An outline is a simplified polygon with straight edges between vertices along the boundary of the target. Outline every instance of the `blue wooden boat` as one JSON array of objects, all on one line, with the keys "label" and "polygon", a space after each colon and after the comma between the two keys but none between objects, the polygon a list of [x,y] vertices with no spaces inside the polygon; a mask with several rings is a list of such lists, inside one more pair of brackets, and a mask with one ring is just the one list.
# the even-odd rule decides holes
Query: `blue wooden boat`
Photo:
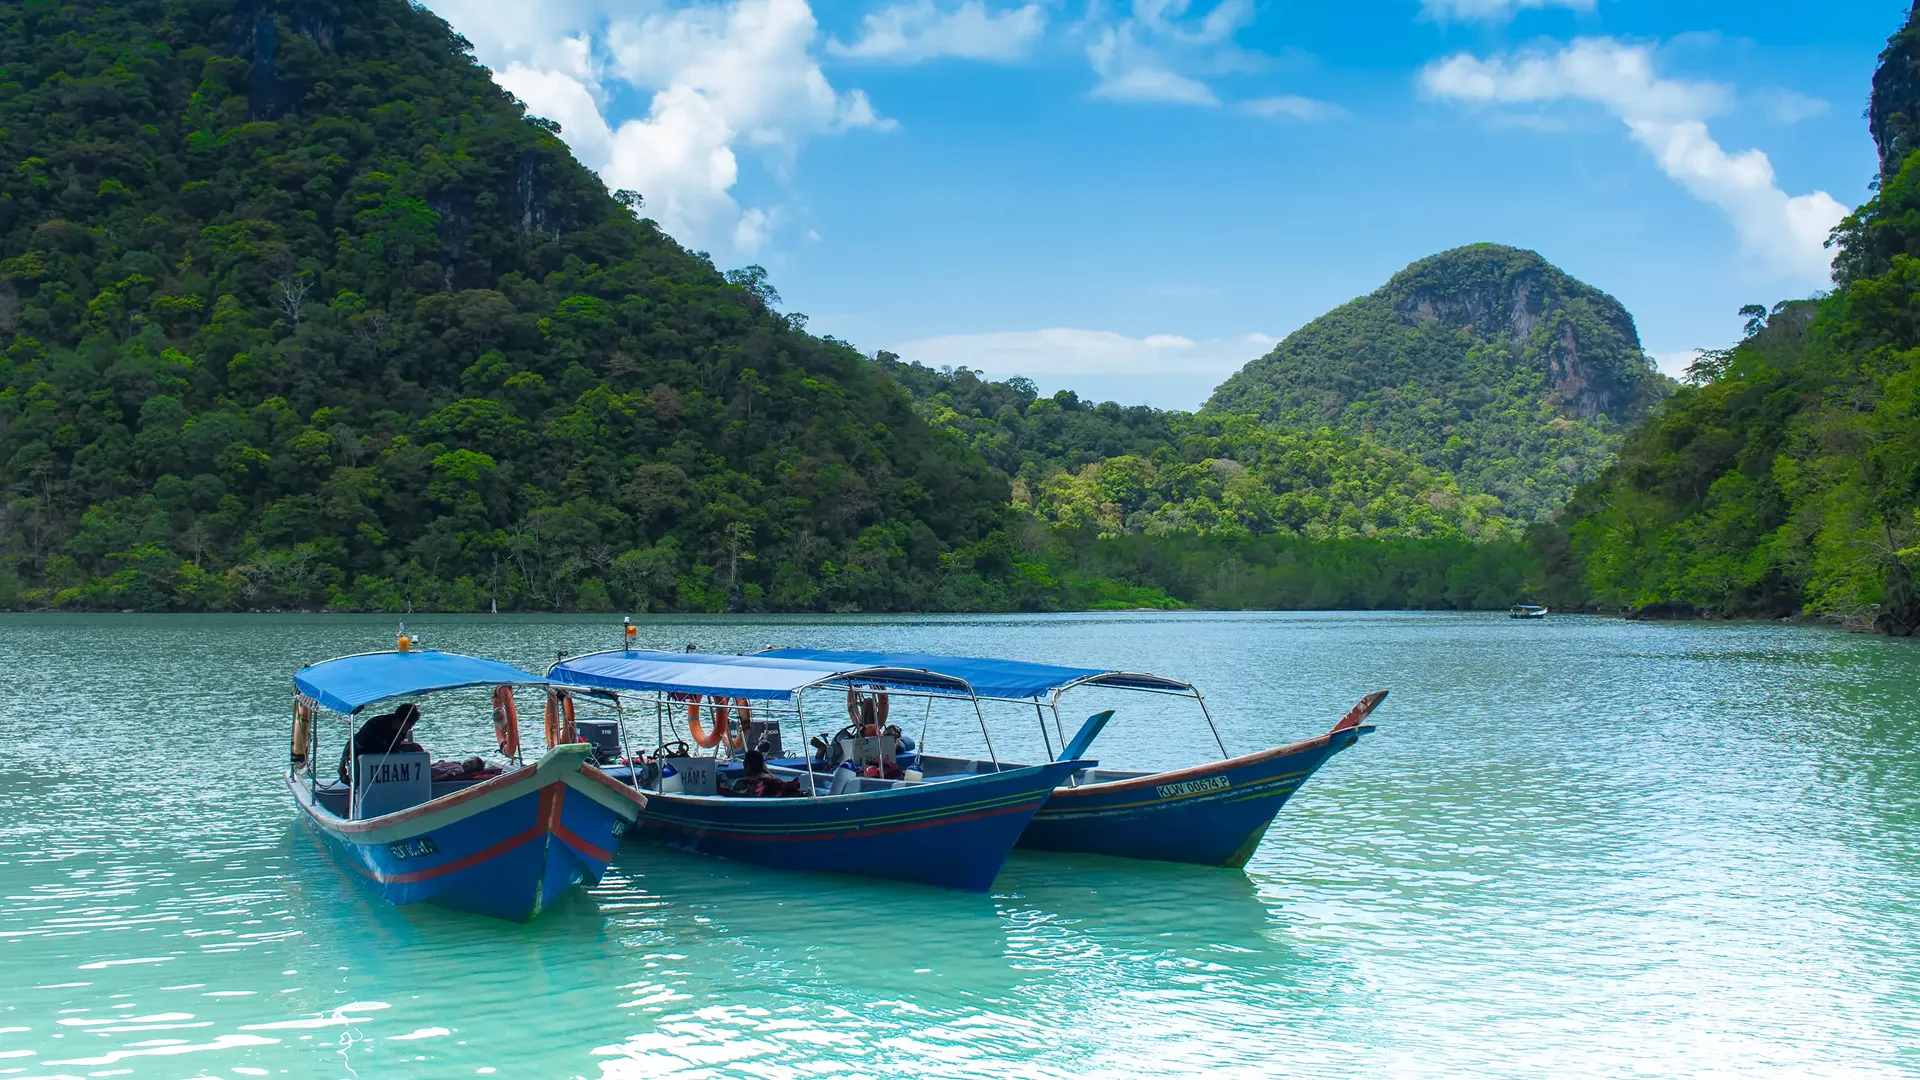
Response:
[{"label": "blue wooden boat", "polygon": [[[797,725],[801,745],[809,744],[805,698],[919,697],[979,706],[966,681],[941,673],[890,666],[625,649],[574,657],[554,664],[546,674],[555,684],[651,696],[639,700],[654,713],[656,751],[651,757],[609,770],[647,792],[635,833],[676,847],[785,869],[852,873],[975,891],[987,890],[1031,818],[1066,777],[1097,764],[1088,760],[1062,760],[1034,766],[1008,766],[995,760],[983,718],[988,758],[945,760],[939,769],[900,769],[897,730],[881,722],[834,743],[847,748],[847,761],[814,763],[771,750],[764,775],[783,791],[766,798],[733,794],[745,771],[745,741],[725,737],[736,719],[759,741],[778,742],[780,724]],[[684,711],[690,736],[708,755],[668,738]],[[863,754],[874,755],[862,772],[857,767]]]},{"label": "blue wooden boat", "polygon": [[[1060,760],[1082,759],[1114,714],[1107,710],[1088,719],[1070,740],[1059,723],[1060,696],[1072,689],[1091,686],[1190,697],[1199,705],[1222,760],[1177,770],[1157,772],[1096,768],[1076,769],[1033,817],[1018,844],[1033,849],[1237,867],[1245,865],[1290,796],[1329,759],[1375,729],[1366,722],[1388,692],[1369,693],[1323,736],[1236,757],[1228,754],[1197,690],[1187,683],[1140,673],[915,653],[779,649],[760,655],[843,664],[886,664],[947,672],[967,678],[982,700],[1018,702],[1050,712],[1063,747]],[[938,768],[942,759],[926,756],[927,768]]]},{"label": "blue wooden boat", "polygon": [[[393,904],[429,903],[511,920],[529,921],[570,888],[598,883],[620,838],[647,802],[631,785],[615,781],[594,764],[593,746],[572,741],[552,746],[530,763],[520,751],[515,688],[545,688],[545,680],[504,663],[443,652],[413,650],[403,635],[400,650],[339,658],[307,667],[293,677],[297,690],[289,785],[299,810],[343,861]],[[353,721],[367,718],[370,706],[444,691],[492,687],[495,748],[507,759],[497,767],[457,776],[435,765],[402,728],[381,752],[373,752],[347,729],[339,779],[321,758],[317,719],[327,710]],[[430,717],[425,728],[442,739],[453,735]],[[408,714],[403,709],[371,720]]]},{"label": "blue wooden boat", "polygon": [[1304,741],[1176,771],[1151,773],[1096,769],[1075,775],[1071,785],[1057,791],[1020,840],[1022,847],[1243,868],[1290,796],[1329,759],[1375,729],[1363,722],[1387,692],[1369,694],[1326,734]]}]

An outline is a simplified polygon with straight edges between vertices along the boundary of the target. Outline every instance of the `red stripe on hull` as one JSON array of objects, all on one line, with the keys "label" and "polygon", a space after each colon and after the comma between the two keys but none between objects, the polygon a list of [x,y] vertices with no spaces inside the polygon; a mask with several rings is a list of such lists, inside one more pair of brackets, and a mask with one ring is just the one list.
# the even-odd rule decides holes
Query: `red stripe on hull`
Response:
[{"label": "red stripe on hull", "polygon": [[418,871],[399,874],[386,874],[356,862],[353,866],[364,875],[384,884],[410,884],[433,879],[465,870],[496,858],[554,831],[552,819],[557,821],[560,792],[564,791],[564,784],[554,783],[541,790],[535,826],[471,854],[443,865]]},{"label": "red stripe on hull", "polygon": [[875,836],[929,828],[1036,810],[1041,800],[955,817],[940,818],[928,821],[873,828],[858,828],[784,836],[737,832],[703,826],[653,815],[647,820],[650,827],[666,826],[701,835],[733,840],[759,842],[800,843],[842,838]]}]

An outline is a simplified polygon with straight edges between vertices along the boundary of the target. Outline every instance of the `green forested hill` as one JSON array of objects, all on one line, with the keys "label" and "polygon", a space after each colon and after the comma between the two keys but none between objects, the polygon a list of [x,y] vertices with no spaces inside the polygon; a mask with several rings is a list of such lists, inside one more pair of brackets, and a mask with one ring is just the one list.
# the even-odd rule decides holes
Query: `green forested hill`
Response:
[{"label": "green forested hill", "polygon": [[0,0],[0,543],[0,602],[122,607],[417,606],[896,608],[1005,605],[1006,559],[994,556],[1009,485],[949,433],[920,421],[905,394],[853,350],[776,313],[757,272],[724,276],[635,215],[571,157],[548,123],[527,117],[438,18],[397,0],[158,1],[76,5]]},{"label": "green forested hill", "polygon": [[1044,398],[1025,379],[991,382],[968,370],[936,371],[882,353],[879,359],[891,376],[912,391],[924,418],[954,433],[1013,479],[1013,502],[1054,528],[1112,536],[1327,539],[1444,537],[1483,540],[1519,536],[1522,525],[1501,513],[1497,498],[1464,494],[1452,476],[1407,454],[1327,429],[1296,432],[1235,414],[1200,413],[1082,402],[1069,390]]},{"label": "green forested hill", "polygon": [[1736,615],[1786,615],[1802,609],[1909,635],[1920,622],[1920,323],[1920,78],[1920,31],[1911,17],[1883,53],[1868,114],[1883,166],[1876,195],[1834,232],[1836,289],[1822,299],[1749,307],[1748,336],[1728,350],[1703,355],[1694,368],[1694,382],[1624,444],[1619,462],[1576,496],[1547,548],[1562,599],[1612,607],[1672,603]]},{"label": "green forested hill", "polygon": [[1428,466],[1452,474],[1466,494],[1496,496],[1505,513],[1525,521],[1544,518],[1607,463],[1626,423],[1640,418],[1670,388],[1643,353],[1631,318],[1616,300],[1560,271],[1533,252],[1478,243],[1420,260],[1393,276],[1386,285],[1307,324],[1220,385],[1206,411],[1249,413],[1290,428],[1309,431],[1327,427],[1409,453]]}]

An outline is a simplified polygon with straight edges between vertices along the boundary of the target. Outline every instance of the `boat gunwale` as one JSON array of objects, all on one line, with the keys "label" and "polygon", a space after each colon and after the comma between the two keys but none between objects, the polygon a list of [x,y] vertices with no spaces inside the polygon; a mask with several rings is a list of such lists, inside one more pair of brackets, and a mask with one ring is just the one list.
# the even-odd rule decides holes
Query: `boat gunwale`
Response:
[{"label": "boat gunwale", "polygon": [[563,744],[582,747],[581,751],[565,751],[557,761],[554,756],[562,747],[553,748],[533,764],[390,814],[364,819],[344,819],[321,805],[299,773],[289,769],[286,777],[299,805],[318,826],[351,842],[368,844],[389,843],[395,838],[412,836],[466,818],[532,793],[512,790],[544,776],[546,781],[535,785],[534,792],[552,783],[566,783],[574,775],[597,781],[614,790],[632,805],[631,817],[588,790],[581,789],[586,796],[633,822],[646,804],[646,793],[619,782],[584,760],[587,744]]},{"label": "boat gunwale", "polygon": [[[1049,762],[1044,764],[1006,765],[997,771],[955,776],[950,779],[926,780],[881,790],[789,796],[774,798],[722,795],[717,792],[712,795],[660,791],[644,788],[637,789],[650,800],[657,796],[662,803],[689,805],[745,805],[775,807],[789,804],[804,805],[850,805],[862,800],[870,801],[888,797],[904,796],[1012,777],[1069,763],[1065,762]],[[1098,759],[1076,759],[1072,763],[1083,769],[1098,767]],[[791,772],[798,776],[810,775],[804,770],[779,767],[781,772]],[[608,782],[619,785],[621,781],[608,777]]]},{"label": "boat gunwale", "polygon": [[1335,730],[1292,743],[1235,757],[1188,767],[1136,777],[1055,788],[1050,800],[1067,799],[1105,794],[1186,781],[1262,763],[1277,758],[1318,749],[1330,743],[1336,736],[1351,734],[1357,737],[1375,730],[1375,725],[1363,724],[1357,727]]}]

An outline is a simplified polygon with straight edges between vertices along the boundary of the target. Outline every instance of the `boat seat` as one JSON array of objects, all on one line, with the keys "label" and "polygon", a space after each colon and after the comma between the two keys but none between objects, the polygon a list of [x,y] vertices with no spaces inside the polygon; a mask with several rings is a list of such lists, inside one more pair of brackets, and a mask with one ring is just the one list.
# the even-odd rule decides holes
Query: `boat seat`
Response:
[{"label": "boat seat", "polygon": [[349,790],[346,784],[336,781],[330,781],[316,785],[313,794],[320,807],[337,817],[345,818],[348,814],[349,800]]}]

